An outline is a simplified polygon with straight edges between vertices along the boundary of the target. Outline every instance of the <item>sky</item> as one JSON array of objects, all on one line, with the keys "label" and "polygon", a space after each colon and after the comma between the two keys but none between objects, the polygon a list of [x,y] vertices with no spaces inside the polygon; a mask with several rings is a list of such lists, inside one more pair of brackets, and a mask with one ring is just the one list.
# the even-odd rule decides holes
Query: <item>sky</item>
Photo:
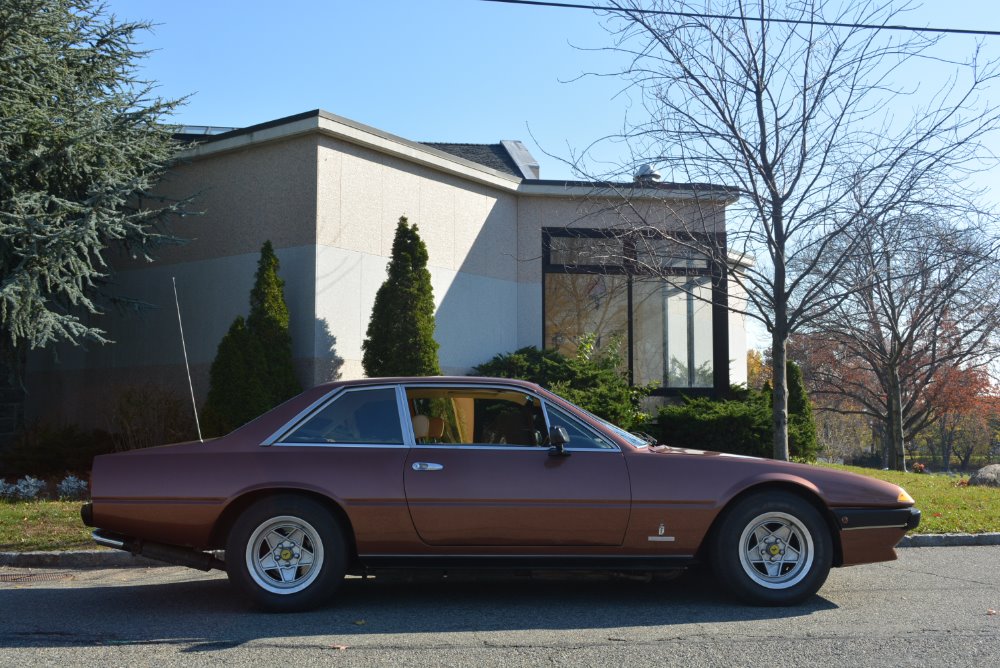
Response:
[{"label": "sky", "polygon": [[[511,5],[471,0],[183,0],[107,0],[108,10],[120,19],[152,21],[154,29],[142,35],[141,48],[151,50],[139,74],[158,83],[159,96],[188,99],[172,119],[178,124],[243,127],[318,108],[414,141],[470,143],[496,143],[504,139],[521,139],[541,164],[541,178],[570,179],[576,176],[566,162],[602,137],[619,132],[626,118],[640,113],[637,101],[619,78],[586,75],[615,70],[615,56],[604,49],[612,42],[601,17],[592,11]],[[907,13],[906,25],[1000,30],[1000,17],[993,0],[931,0]],[[590,164],[591,173],[603,174],[629,156],[621,144],[604,144]],[[976,37],[946,36],[940,46],[943,56],[963,59],[977,47]],[[913,71],[913,86],[936,90],[948,69]],[[977,176],[989,199],[1000,204],[1000,173]],[[980,39],[981,55],[1000,59],[1000,37]],[[765,346],[766,334],[756,325],[750,335],[754,346]],[[990,145],[1000,155],[999,136]]]},{"label": "sky", "polygon": [[[573,178],[570,168],[564,162],[599,138],[619,131],[627,114],[636,115],[637,104],[618,78],[583,75],[614,70],[614,56],[602,50],[611,40],[601,17],[591,11],[510,5],[474,0],[240,0],[109,0],[108,10],[122,19],[151,21],[156,26],[142,37],[142,47],[151,51],[140,73],[158,83],[161,96],[188,98],[173,120],[180,124],[242,127],[318,108],[415,141],[494,143],[502,139],[521,139],[540,162],[543,178]],[[907,24],[1000,30],[994,2],[985,0],[931,0],[908,14]],[[961,56],[975,48],[975,38],[949,35],[943,46]],[[622,146],[608,146],[597,157],[615,162],[625,154]],[[987,54],[1000,55],[1000,38],[989,38],[982,45]]]}]

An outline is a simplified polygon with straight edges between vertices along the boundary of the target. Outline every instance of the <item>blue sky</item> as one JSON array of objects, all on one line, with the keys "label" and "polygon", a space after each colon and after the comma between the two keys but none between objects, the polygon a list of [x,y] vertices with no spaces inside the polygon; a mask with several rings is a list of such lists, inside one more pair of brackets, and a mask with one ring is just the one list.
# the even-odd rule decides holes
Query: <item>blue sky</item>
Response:
[{"label": "blue sky", "polygon": [[[178,124],[244,126],[318,108],[415,140],[482,143],[510,139],[522,139],[542,164],[542,178],[572,178],[570,169],[548,153],[564,158],[619,128],[634,101],[619,93],[623,82],[614,78],[579,77],[582,73],[614,69],[608,52],[595,51],[611,41],[598,16],[589,11],[520,6],[465,0],[329,0],[323,1],[199,0],[111,0],[107,5],[119,18],[149,20],[158,26],[143,38],[143,47],[154,50],[143,66],[142,75],[159,82],[163,97],[191,96],[175,118]],[[908,14],[908,24],[1000,30],[994,3],[983,0],[934,0]],[[972,52],[974,38],[946,37],[945,49],[960,56]],[[985,41],[986,52],[1000,57],[1000,37]],[[614,161],[622,147],[605,147],[602,157]]]}]

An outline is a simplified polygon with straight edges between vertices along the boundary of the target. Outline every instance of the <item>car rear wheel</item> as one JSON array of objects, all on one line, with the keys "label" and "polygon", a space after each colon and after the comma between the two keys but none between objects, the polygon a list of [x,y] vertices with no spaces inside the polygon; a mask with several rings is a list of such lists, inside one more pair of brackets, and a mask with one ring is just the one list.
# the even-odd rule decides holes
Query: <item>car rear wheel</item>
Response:
[{"label": "car rear wheel", "polygon": [[743,600],[756,605],[791,605],[799,603],[816,593],[826,580],[832,563],[832,540],[829,528],[817,509],[805,500],[787,491],[758,492],[741,500],[724,516],[713,541],[711,558],[716,575],[724,587]]},{"label": "car rear wheel", "polygon": [[301,497],[283,495],[260,499],[241,514],[231,529],[226,546],[226,562],[229,579],[239,591],[256,605],[266,610],[278,612],[300,611],[318,606],[330,597],[342,581],[346,570],[347,556],[346,543],[337,522],[327,509],[313,500]]}]

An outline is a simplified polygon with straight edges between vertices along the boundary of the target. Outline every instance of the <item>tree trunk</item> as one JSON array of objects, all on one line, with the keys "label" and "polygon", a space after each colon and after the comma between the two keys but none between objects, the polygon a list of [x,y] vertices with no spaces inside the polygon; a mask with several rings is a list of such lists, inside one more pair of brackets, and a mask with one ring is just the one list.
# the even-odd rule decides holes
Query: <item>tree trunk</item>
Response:
[{"label": "tree trunk", "polygon": [[786,356],[786,343],[785,338],[779,337],[778,328],[774,329],[772,347],[772,387],[773,447],[773,459],[788,461],[789,458],[788,435],[788,398]]},{"label": "tree trunk", "polygon": [[888,390],[887,443],[888,458],[887,467],[892,470],[906,471],[905,455],[903,444],[902,410],[901,391],[898,369],[891,367],[889,374]]},{"label": "tree trunk", "polygon": [[15,349],[10,346],[7,341],[0,352],[0,450],[4,449],[11,444],[16,435],[23,429],[25,393],[23,383],[26,356],[23,348]]}]

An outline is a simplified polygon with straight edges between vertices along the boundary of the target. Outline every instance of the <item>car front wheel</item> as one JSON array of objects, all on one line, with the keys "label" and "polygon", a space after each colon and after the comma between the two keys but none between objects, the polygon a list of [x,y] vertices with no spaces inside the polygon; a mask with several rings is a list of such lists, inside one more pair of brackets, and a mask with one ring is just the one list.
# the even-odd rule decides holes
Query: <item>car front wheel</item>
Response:
[{"label": "car front wheel", "polygon": [[805,500],[791,493],[780,491],[754,493],[743,499],[725,515],[714,537],[711,557],[717,577],[724,586],[739,598],[756,605],[791,605],[799,603],[816,593],[826,580],[832,563],[832,540],[829,528],[817,509]]},{"label": "car front wheel", "polygon": [[240,592],[258,606],[268,611],[287,612],[306,610],[320,605],[330,597],[342,581],[346,570],[347,556],[345,542],[335,518],[320,504],[308,498],[282,495],[260,499],[242,513],[231,529],[226,548],[226,562],[229,579]]}]

